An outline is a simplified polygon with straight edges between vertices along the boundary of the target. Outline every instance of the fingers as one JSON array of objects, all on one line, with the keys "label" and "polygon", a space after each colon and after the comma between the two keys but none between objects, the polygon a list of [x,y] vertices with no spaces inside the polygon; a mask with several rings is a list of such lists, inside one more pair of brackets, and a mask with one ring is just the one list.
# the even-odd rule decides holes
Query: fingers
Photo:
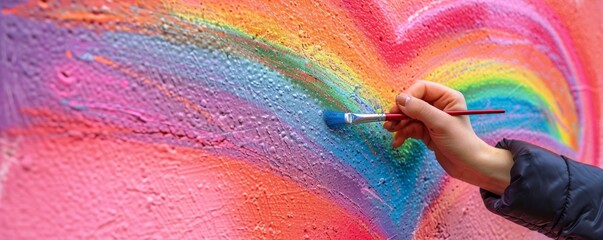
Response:
[{"label": "fingers", "polygon": [[419,139],[424,143],[427,148],[433,151],[436,147],[432,140],[430,135],[425,125],[418,121],[410,120],[405,120],[405,122],[401,122],[396,128],[390,130],[390,132],[397,132],[392,143],[392,147],[398,147],[402,145],[408,138],[412,138]]},{"label": "fingers", "polygon": [[[403,93],[399,94],[396,98],[397,105],[401,112],[413,119],[416,119],[424,123],[430,131],[434,130],[439,131],[445,130],[446,124],[454,118],[447,114],[443,110],[466,110],[466,105],[465,100],[462,94],[458,91],[436,83],[427,81],[419,80],[411,86]],[[395,126],[389,125],[390,128],[395,128]]]},{"label": "fingers", "polygon": [[[443,113],[444,110],[466,110],[466,103],[464,97],[460,92],[434,82],[418,80],[403,93],[397,96],[397,108],[392,108],[389,113],[403,113],[414,119],[420,120],[428,125],[429,129],[441,129],[447,120],[449,120],[447,114]],[[396,131],[399,127],[400,122],[391,121],[384,124],[384,128],[390,131]],[[406,102],[408,102],[409,106],[405,106]],[[410,101],[414,99],[416,101]]]},{"label": "fingers", "polygon": [[429,130],[436,131],[440,131],[445,129],[446,123],[452,120],[452,116],[424,101],[422,99],[416,98],[404,93],[402,93],[397,96],[396,101],[399,109],[406,115],[413,119],[419,120],[420,121],[427,126]]},{"label": "fingers", "polygon": [[399,114],[402,113],[398,107],[396,106],[394,106],[390,108],[389,113],[395,114]]},{"label": "fingers", "polygon": [[[386,121],[383,125],[384,129],[385,129],[391,132],[392,130],[400,121]],[[389,111],[388,113],[391,113],[396,114],[401,113],[401,112],[397,106],[393,106]]]},{"label": "fingers", "polygon": [[409,138],[422,139],[424,135],[429,135],[425,133],[423,125],[419,122],[410,122],[412,123],[407,124],[404,128],[397,132],[396,133],[394,139],[392,143],[392,147],[396,148],[400,146]]},{"label": "fingers", "polygon": [[423,80],[418,80],[405,91],[404,92],[411,96],[422,100],[434,106],[439,109],[444,110],[466,110],[466,103],[463,94],[458,91],[437,83]]},{"label": "fingers", "polygon": [[430,132],[447,132],[447,126],[456,119],[443,111],[448,110],[466,110],[466,103],[464,97],[460,92],[442,85],[432,82],[419,80],[402,93],[396,97],[396,106],[390,110],[390,113],[402,113],[411,118],[409,120],[393,121],[386,122],[383,127],[391,132],[397,132],[392,145],[398,147],[403,144],[406,139],[411,138],[420,139],[432,150],[435,146],[431,139]]},{"label": "fingers", "polygon": [[406,120],[395,121],[397,122],[393,123],[389,129],[386,129],[390,132],[396,132],[401,130],[408,126],[409,124],[414,122],[421,123],[421,122],[416,120],[410,119],[404,119]]}]

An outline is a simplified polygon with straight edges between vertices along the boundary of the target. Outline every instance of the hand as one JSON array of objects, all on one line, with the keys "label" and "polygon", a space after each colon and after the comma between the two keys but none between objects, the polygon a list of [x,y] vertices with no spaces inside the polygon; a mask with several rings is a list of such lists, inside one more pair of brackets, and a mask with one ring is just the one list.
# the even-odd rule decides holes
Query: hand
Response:
[{"label": "hand", "polygon": [[392,145],[395,148],[399,147],[409,138],[420,139],[430,150],[434,151],[438,161],[443,168],[450,176],[480,187],[496,194],[501,195],[510,182],[510,170],[513,164],[512,156],[509,151],[492,147],[478,137],[473,130],[468,116],[451,116],[443,111],[450,110],[467,110],[466,104],[463,94],[457,91],[436,83],[419,80],[402,93],[396,97],[396,106],[391,109],[389,113],[403,113],[411,119],[387,122],[382,126],[390,132],[396,132]]}]

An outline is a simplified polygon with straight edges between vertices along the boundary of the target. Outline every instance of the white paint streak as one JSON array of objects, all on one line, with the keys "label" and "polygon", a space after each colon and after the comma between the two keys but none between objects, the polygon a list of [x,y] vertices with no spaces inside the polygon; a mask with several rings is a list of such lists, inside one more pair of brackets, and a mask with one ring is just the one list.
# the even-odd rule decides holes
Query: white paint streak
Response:
[{"label": "white paint streak", "polygon": [[413,23],[415,18],[416,18],[421,15],[425,12],[433,7],[441,4],[445,0],[439,0],[432,2],[422,8],[418,10],[407,18],[407,23]]},{"label": "white paint streak", "polygon": [[389,208],[391,212],[393,209],[393,207],[385,202],[385,201],[374,192],[366,187],[361,188],[362,192],[367,193],[374,198],[378,200],[383,204]]},{"label": "white paint streak", "polygon": [[0,199],[2,199],[3,195],[4,183],[8,176],[11,167],[14,162],[16,162],[16,158],[14,157],[16,146],[16,141],[10,141],[4,138],[0,138],[0,195]]}]

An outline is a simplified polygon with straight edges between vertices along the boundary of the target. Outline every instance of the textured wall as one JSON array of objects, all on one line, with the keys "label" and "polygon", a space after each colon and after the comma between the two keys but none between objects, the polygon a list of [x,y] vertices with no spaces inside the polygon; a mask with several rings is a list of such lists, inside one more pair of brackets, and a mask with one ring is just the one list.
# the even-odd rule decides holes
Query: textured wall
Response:
[{"label": "textured wall", "polygon": [[368,1],[139,1],[2,1],[0,28],[0,238],[202,238],[413,238],[542,238],[495,216],[483,207],[476,188],[449,178],[421,143],[412,140],[395,151],[389,146],[392,136],[375,123],[329,131],[320,118],[321,109],[341,109],[363,112],[380,112],[391,107],[395,94],[419,78],[446,84],[465,93],[470,108],[505,108],[506,115],[471,117],[475,129],[482,138],[493,144],[504,137],[529,141],[601,167],[601,94],[603,55],[603,1],[431,1],[421,0],[392,2]]}]

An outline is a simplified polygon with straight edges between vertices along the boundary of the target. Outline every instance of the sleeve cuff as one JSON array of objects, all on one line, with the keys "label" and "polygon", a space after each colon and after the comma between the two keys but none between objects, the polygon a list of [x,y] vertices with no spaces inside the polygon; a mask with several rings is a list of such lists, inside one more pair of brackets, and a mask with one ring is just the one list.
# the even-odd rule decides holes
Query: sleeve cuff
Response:
[{"label": "sleeve cuff", "polygon": [[512,153],[514,162],[511,172],[511,180],[501,197],[481,188],[480,192],[485,205],[488,210],[509,220],[532,230],[540,232],[550,237],[558,237],[560,232],[554,232],[555,227],[566,210],[568,203],[568,185],[570,181],[569,168],[564,158],[547,150],[522,141],[503,139],[495,147],[508,150]]}]

